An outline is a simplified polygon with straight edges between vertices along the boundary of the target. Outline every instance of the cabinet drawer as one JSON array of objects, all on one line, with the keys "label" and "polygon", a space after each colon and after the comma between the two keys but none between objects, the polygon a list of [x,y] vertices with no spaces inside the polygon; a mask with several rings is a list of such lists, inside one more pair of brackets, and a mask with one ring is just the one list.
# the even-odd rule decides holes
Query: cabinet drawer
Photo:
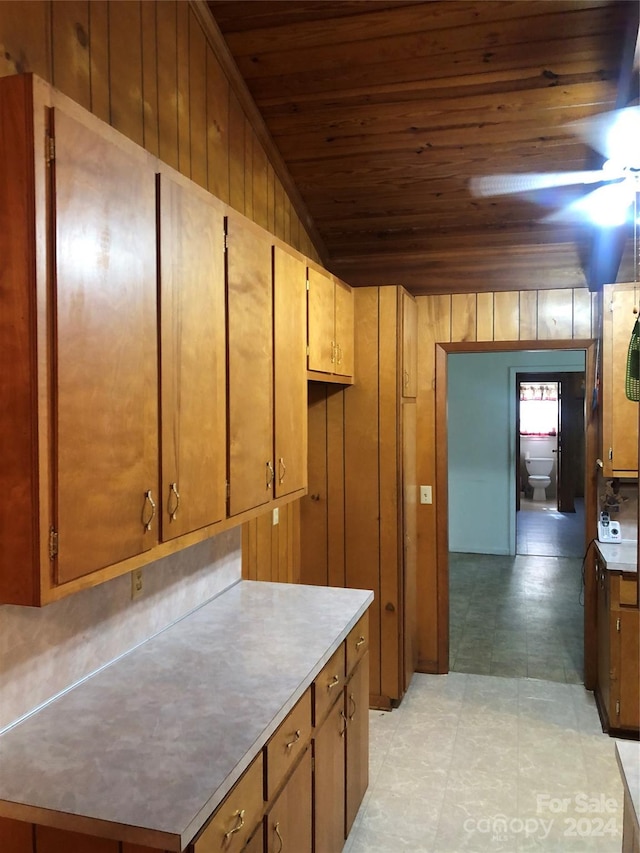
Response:
[{"label": "cabinet drawer", "polygon": [[263,792],[263,758],[261,752],[253,762],[216,811],[193,847],[194,853],[234,853],[241,850],[258,825],[262,817],[264,807]]},{"label": "cabinet drawer", "polygon": [[311,688],[309,688],[271,738],[266,749],[267,771],[267,799],[271,799],[290,769],[295,765],[297,759],[308,743],[311,733]]},{"label": "cabinet drawer", "polygon": [[345,646],[343,642],[318,675],[314,683],[314,725],[318,725],[324,718],[338,695],[342,692],[345,682]]},{"label": "cabinet drawer", "polygon": [[360,619],[348,635],[346,642],[346,670],[347,676],[349,676],[361,658],[365,655],[369,648],[369,619],[367,611]]}]

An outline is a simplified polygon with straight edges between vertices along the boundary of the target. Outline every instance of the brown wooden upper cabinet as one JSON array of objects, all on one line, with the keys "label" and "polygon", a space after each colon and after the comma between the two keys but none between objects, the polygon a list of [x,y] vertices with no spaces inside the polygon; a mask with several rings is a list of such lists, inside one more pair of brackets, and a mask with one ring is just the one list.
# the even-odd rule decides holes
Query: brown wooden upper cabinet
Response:
[{"label": "brown wooden upper cabinet", "polygon": [[402,369],[401,374],[402,396],[406,398],[415,398],[417,394],[417,304],[415,298],[403,289],[401,295],[402,329],[401,333],[402,349]]},{"label": "brown wooden upper cabinet", "polygon": [[273,449],[273,319],[272,288],[272,241],[268,233],[242,216],[229,212],[227,220],[228,366],[229,458],[229,515],[233,516],[267,503],[272,499],[276,477]]},{"label": "brown wooden upper cabinet", "polygon": [[226,488],[226,376],[225,269],[224,254],[225,234],[224,209],[211,195],[169,168],[162,167],[158,182],[161,343],[161,426],[162,430],[161,491],[162,540],[166,541],[217,522],[225,517]]},{"label": "brown wooden upper cabinet", "polygon": [[327,382],[328,377],[336,377],[339,382],[352,380],[354,369],[354,307],[353,294],[350,287],[320,268],[310,265],[308,269],[308,370],[313,373],[327,374],[322,379]]},{"label": "brown wooden upper cabinet", "polygon": [[0,80],[0,161],[3,165],[3,202],[0,217],[0,252],[3,268],[3,297],[0,369],[0,442],[6,458],[0,471],[0,535],[3,545],[0,561],[0,599],[7,603],[41,604],[53,598],[54,587],[153,547],[157,541],[158,459],[155,169],[148,154],[34,76],[23,75]]},{"label": "brown wooden upper cabinet", "polygon": [[275,426],[275,469],[274,496],[278,498],[307,487],[307,382],[305,369],[306,353],[306,259],[277,244],[273,249],[274,347]]},{"label": "brown wooden upper cabinet", "polygon": [[638,476],[638,403],[627,399],[625,391],[625,380],[628,349],[632,331],[637,318],[632,309],[639,308],[640,286],[632,283],[620,283],[613,285],[606,285],[603,289],[603,345],[602,378],[603,446],[604,476],[634,478]]}]

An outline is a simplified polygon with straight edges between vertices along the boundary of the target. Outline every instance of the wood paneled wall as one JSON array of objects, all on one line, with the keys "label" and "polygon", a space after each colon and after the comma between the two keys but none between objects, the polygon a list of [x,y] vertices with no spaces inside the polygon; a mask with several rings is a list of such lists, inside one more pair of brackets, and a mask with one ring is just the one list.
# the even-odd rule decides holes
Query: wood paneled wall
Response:
[{"label": "wood paneled wall", "polygon": [[219,45],[214,43],[215,27],[202,3],[171,0],[2,0],[0,7],[0,76],[32,71],[189,178],[311,258],[320,261],[318,251],[301,219],[306,213],[285,189],[281,164],[276,169],[244,108],[238,81],[230,79]]},{"label": "wood paneled wall", "polygon": [[278,521],[274,524],[273,509],[244,524],[242,530],[242,575],[244,579],[252,580],[296,583],[300,582],[300,500],[280,507],[278,511]]},{"label": "wood paneled wall", "polygon": [[[268,153],[257,132],[255,115],[248,116],[240,82],[230,74],[229,63],[216,37],[217,30],[201,1],[169,0],[1,0],[0,5],[0,76],[32,71],[178,171],[316,262],[321,256],[302,220],[309,216],[291,196],[291,179]],[[299,508],[280,508],[280,524],[272,529],[271,514],[246,526],[243,533],[245,545],[244,577],[295,581],[298,568]]]},{"label": "wood paneled wall", "polygon": [[437,530],[438,485],[436,473],[439,448],[436,433],[436,344],[460,342],[512,342],[519,347],[523,341],[582,340],[596,338],[599,327],[599,298],[585,289],[559,289],[539,291],[484,292],[418,297],[418,364],[417,431],[418,435],[417,466],[418,483],[434,485],[433,505],[418,505],[418,603],[419,669],[428,672],[438,672],[447,664],[438,658],[439,611],[438,602],[446,599],[449,590],[438,589],[437,537],[447,537],[447,530]]}]

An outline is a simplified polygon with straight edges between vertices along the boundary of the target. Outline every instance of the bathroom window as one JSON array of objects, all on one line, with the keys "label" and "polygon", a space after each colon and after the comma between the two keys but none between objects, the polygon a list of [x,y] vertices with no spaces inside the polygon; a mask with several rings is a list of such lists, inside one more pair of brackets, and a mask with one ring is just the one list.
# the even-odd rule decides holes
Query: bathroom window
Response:
[{"label": "bathroom window", "polygon": [[520,435],[541,436],[556,435],[558,426],[558,383],[546,383],[542,384],[526,383],[520,383],[519,399]]}]

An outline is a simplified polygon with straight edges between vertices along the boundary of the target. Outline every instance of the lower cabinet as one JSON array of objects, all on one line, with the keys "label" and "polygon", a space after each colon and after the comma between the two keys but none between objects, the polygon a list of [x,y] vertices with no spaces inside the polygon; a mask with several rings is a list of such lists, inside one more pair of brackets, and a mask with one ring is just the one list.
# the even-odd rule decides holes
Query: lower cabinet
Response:
[{"label": "lower cabinet", "polygon": [[[595,693],[603,728],[612,734],[637,733],[640,729],[640,613],[637,602],[637,580],[630,580],[617,573],[611,573],[597,557],[595,563],[597,591],[597,677]],[[625,605],[625,601],[634,602]]]},{"label": "lower cabinet", "polygon": [[266,853],[311,853],[312,849],[312,760],[311,749],[307,748],[302,758],[265,817]]},{"label": "lower cabinet", "polygon": [[334,703],[326,718],[316,731],[313,744],[314,754],[314,831],[315,853],[339,853],[344,844],[345,834],[345,740],[347,725],[344,709],[344,699],[342,693]]},{"label": "lower cabinet", "polygon": [[348,836],[368,786],[369,772],[369,654],[366,652],[351,674],[345,690],[345,708],[347,721],[346,732],[346,764],[345,837]]}]

